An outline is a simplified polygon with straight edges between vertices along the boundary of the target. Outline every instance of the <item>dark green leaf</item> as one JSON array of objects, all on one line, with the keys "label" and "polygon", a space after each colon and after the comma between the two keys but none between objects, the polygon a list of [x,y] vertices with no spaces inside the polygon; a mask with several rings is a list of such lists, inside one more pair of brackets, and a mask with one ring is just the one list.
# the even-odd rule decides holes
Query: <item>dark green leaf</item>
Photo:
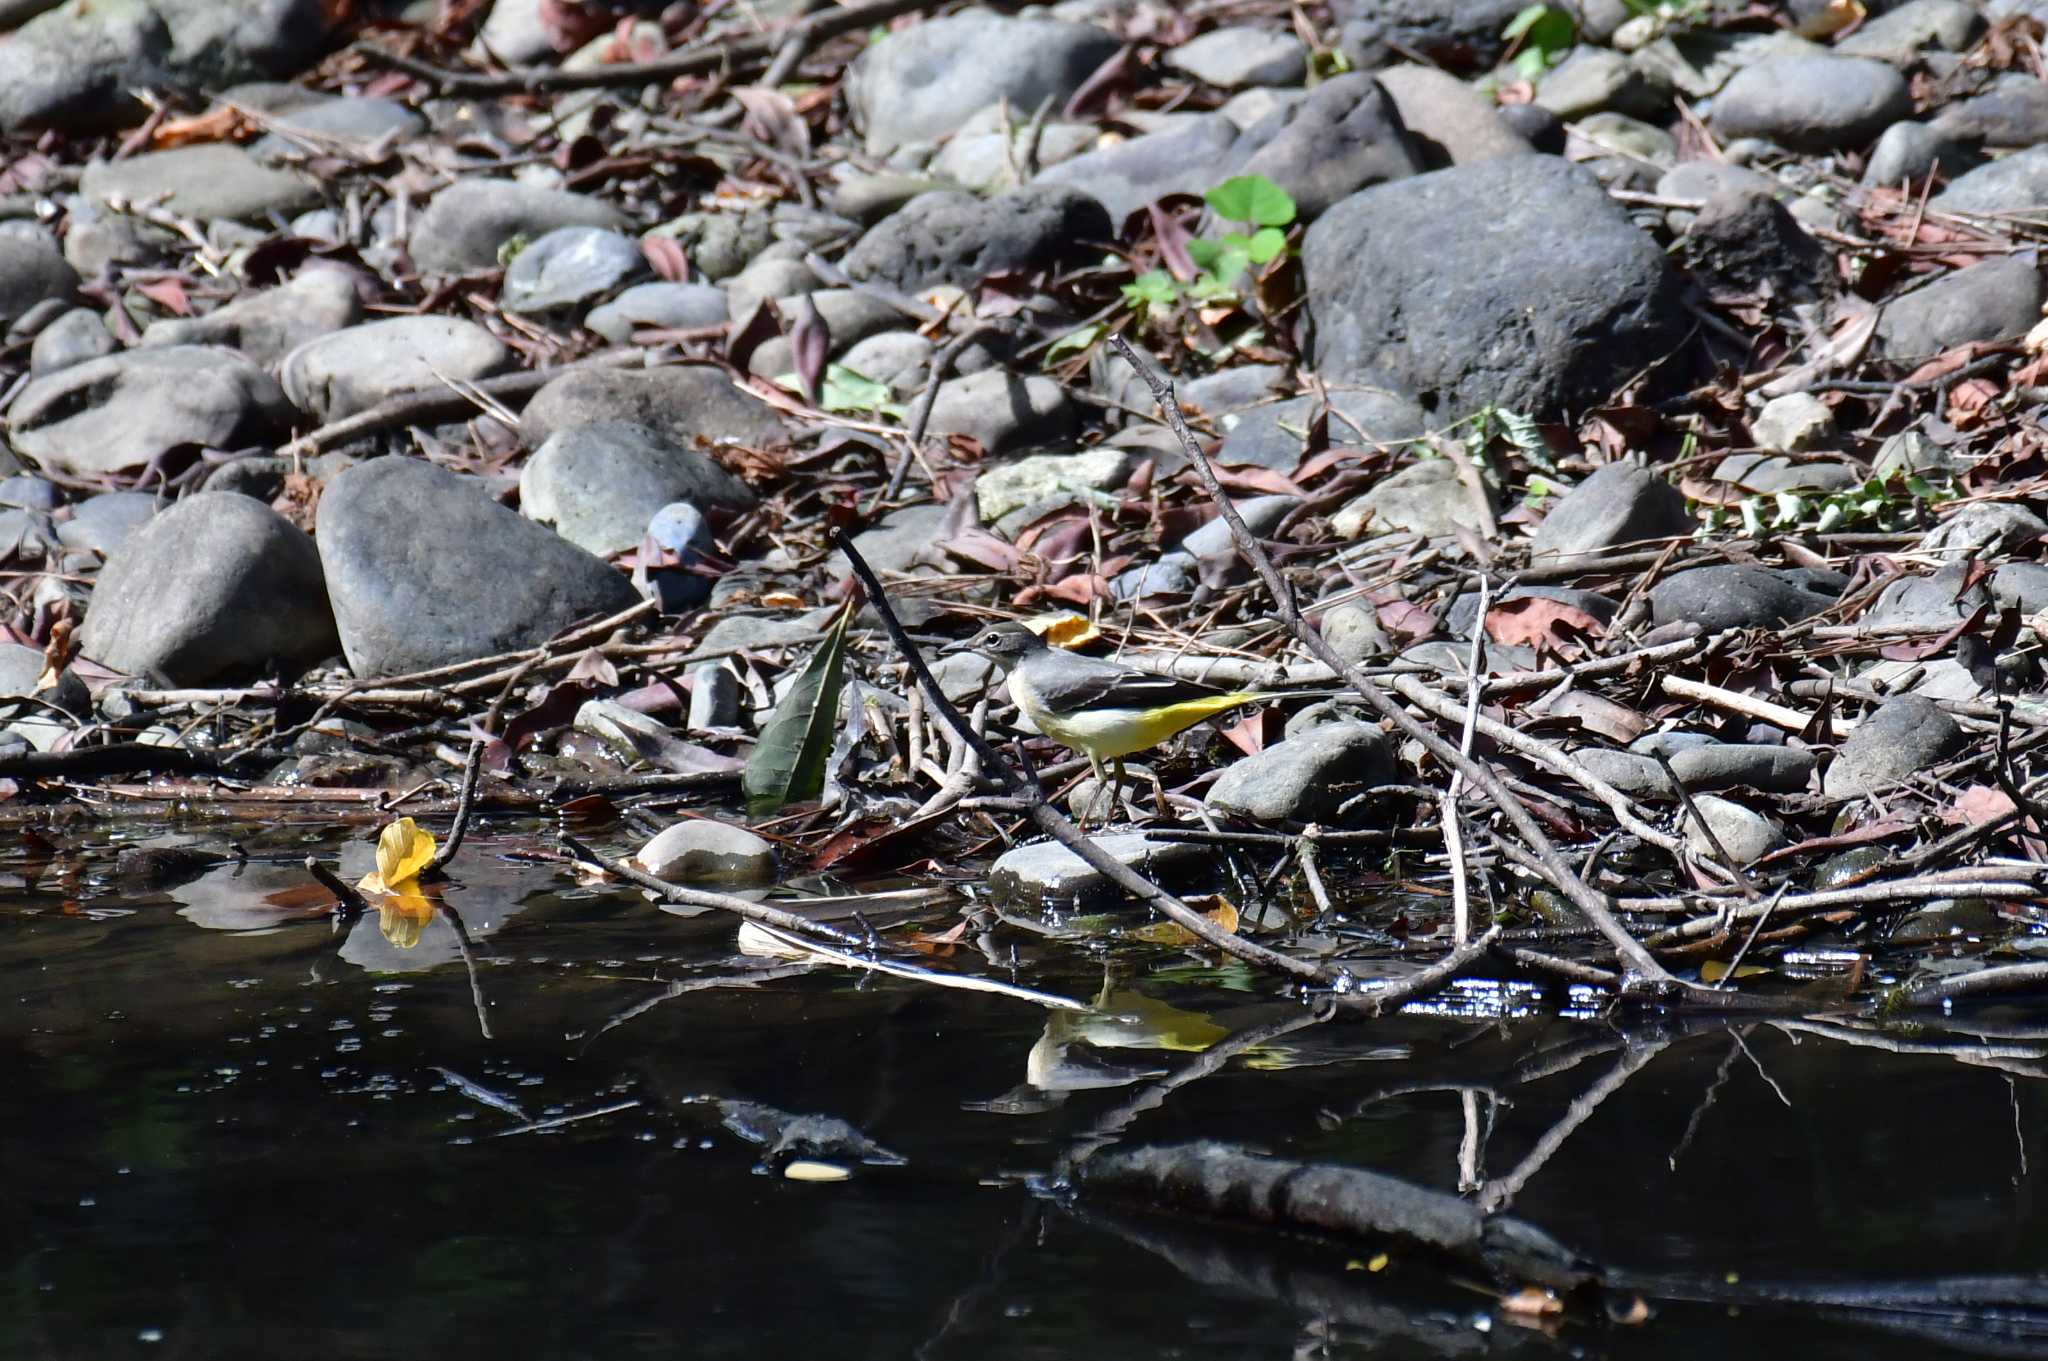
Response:
[{"label": "dark green leaf", "polygon": [[815,798],[822,792],[828,759],[839,724],[839,701],[844,678],[845,635],[853,611],[851,605],[843,609],[764,728],[743,773],[742,786],[750,815],[759,816],[775,812],[787,804]]}]

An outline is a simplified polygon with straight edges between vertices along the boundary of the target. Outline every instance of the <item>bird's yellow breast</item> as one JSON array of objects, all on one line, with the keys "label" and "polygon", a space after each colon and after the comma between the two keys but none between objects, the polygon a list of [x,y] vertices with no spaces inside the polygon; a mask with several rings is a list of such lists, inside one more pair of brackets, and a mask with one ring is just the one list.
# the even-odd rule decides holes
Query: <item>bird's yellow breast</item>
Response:
[{"label": "bird's yellow breast", "polygon": [[1150,709],[1109,708],[1053,713],[1023,678],[1021,669],[1011,671],[1007,684],[1008,692],[1021,710],[1041,732],[1068,747],[1100,760],[1111,760],[1155,746],[1198,722],[1263,696],[1248,691],[1219,694]]}]

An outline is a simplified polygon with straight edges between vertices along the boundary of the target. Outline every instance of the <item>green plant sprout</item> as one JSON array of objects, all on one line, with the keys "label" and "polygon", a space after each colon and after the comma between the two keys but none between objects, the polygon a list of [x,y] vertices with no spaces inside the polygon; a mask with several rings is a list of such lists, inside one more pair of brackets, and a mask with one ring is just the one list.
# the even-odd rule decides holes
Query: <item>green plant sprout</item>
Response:
[{"label": "green plant sprout", "polygon": [[1200,272],[1184,285],[1165,270],[1147,271],[1121,287],[1127,303],[1142,314],[1170,309],[1185,297],[1201,303],[1235,299],[1238,282],[1250,267],[1267,265],[1287,253],[1286,228],[1297,219],[1297,206],[1284,189],[1263,175],[1234,176],[1209,190],[1203,197],[1218,218],[1247,229],[1227,232],[1218,239],[1196,238],[1187,242],[1188,255]]}]

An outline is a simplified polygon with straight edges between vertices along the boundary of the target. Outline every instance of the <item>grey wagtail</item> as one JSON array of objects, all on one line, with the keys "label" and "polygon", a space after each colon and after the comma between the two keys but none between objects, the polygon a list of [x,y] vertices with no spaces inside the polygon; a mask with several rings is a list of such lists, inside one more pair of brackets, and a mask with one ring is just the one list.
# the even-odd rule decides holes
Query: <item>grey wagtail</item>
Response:
[{"label": "grey wagtail", "polygon": [[1104,760],[1113,761],[1118,786],[1124,779],[1124,756],[1156,745],[1199,722],[1241,705],[1277,697],[1262,691],[1221,691],[1206,685],[1086,656],[1050,645],[1022,623],[999,622],[946,651],[977,651],[1008,670],[1007,692],[1039,731],[1087,757],[1099,781]]}]

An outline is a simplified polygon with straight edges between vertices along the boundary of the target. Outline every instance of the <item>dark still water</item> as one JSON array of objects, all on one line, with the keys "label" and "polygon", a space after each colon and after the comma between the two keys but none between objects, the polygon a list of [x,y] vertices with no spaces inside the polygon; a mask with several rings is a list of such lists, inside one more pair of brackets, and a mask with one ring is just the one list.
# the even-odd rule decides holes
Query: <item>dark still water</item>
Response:
[{"label": "dark still water", "polygon": [[[1519,1185],[1511,1209],[1597,1261],[1727,1288],[2048,1273],[2048,1067],[2048,1009],[1959,1017],[1974,1031],[1867,1032],[1800,1023],[1626,1034],[1545,994],[1473,996],[1469,1012],[1312,1026],[1134,1109],[1123,1109],[1149,1074],[1176,1071],[1220,1038],[1291,1011],[1164,946],[1118,952],[1104,1020],[1060,1020],[1023,1001],[741,957],[729,919],[665,915],[638,897],[511,854],[532,841],[492,828],[466,845],[446,900],[467,919],[491,1037],[484,1038],[458,943],[440,920],[388,940],[374,917],[335,932],[296,861],[321,848],[351,881],[371,864],[365,835],[280,829],[249,845],[256,859],[169,889],[116,880],[106,839],[10,851],[0,873],[0,1357],[1182,1357],[1519,1356],[1904,1358],[2048,1353],[2048,1334],[1976,1323],[1930,1334],[1804,1305],[1657,1302],[1647,1323],[1519,1326],[1488,1295],[1419,1269],[1373,1275],[1343,1251],[1046,1200],[1026,1185],[1076,1142],[1118,1124],[1127,1143],[1219,1138],[1458,1190],[1461,1174]],[[903,1160],[826,1184],[788,1180],[721,1120],[720,1099],[842,1119]],[[1017,982],[1087,1000],[1106,988],[1102,955],[1023,937]],[[984,953],[966,948],[943,966],[988,970]]]}]

